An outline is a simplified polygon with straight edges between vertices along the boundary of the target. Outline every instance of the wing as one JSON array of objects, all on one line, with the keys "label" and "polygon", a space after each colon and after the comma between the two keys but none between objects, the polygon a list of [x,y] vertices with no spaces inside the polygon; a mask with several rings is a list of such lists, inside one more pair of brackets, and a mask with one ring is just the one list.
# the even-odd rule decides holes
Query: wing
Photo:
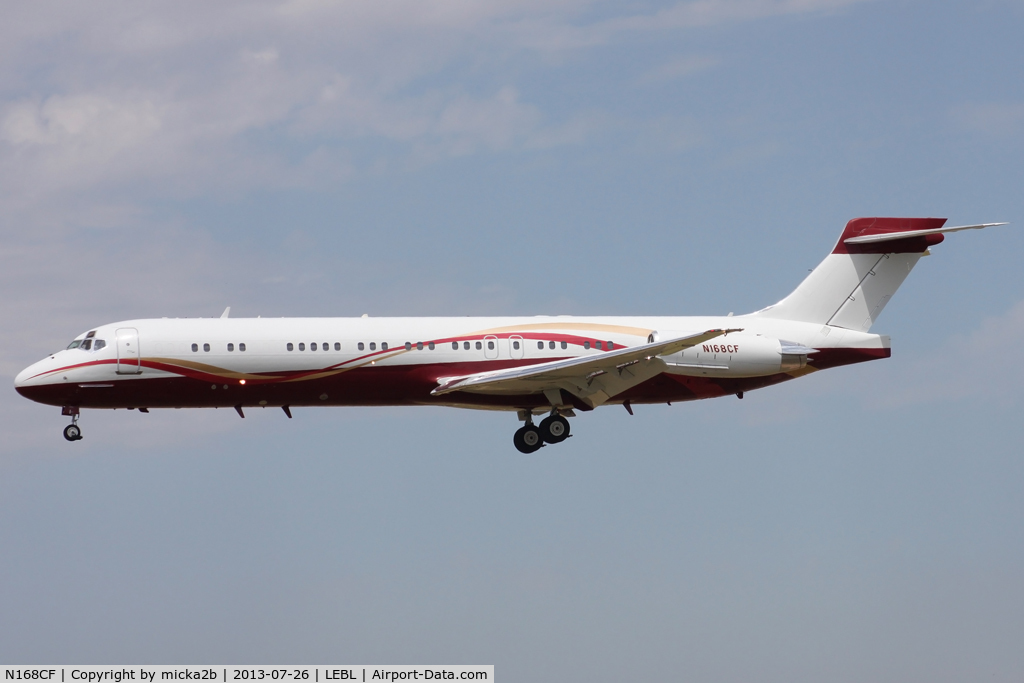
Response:
[{"label": "wing", "polygon": [[[440,379],[439,385],[431,394],[437,396],[459,391],[489,394],[526,394],[543,393],[551,397],[563,389],[575,395],[591,407],[599,406],[615,395],[660,373],[666,367],[659,356],[670,355],[717,337],[740,331],[740,329],[712,329],[701,333],[587,356],[538,364],[529,366]],[[561,404],[560,400],[551,403]]]}]

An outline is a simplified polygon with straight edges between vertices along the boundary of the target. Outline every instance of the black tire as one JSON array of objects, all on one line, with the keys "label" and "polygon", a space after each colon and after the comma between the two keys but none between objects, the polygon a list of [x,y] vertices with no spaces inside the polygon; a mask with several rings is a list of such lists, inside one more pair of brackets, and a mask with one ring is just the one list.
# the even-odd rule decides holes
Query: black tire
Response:
[{"label": "black tire", "polygon": [[72,424],[65,427],[63,434],[65,439],[69,441],[76,441],[82,439],[81,430],[77,425]]},{"label": "black tire", "polygon": [[540,434],[545,442],[553,444],[562,442],[570,435],[570,426],[568,420],[559,415],[554,415],[546,418],[539,424]]},{"label": "black tire", "polygon": [[532,425],[525,425],[515,432],[513,440],[515,446],[520,452],[528,454],[536,451],[544,445],[540,432],[536,426]]}]

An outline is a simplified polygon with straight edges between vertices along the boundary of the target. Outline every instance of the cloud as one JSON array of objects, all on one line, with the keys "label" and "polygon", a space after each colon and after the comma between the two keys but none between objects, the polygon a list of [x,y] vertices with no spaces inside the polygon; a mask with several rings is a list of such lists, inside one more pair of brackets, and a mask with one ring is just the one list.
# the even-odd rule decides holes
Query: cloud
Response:
[{"label": "cloud", "polygon": [[1006,137],[1018,134],[1024,129],[1024,104],[1018,103],[970,103],[953,108],[950,113],[952,119],[956,125],[968,131],[998,137]]},{"label": "cloud", "polygon": [[[99,0],[87,8],[42,0],[13,8],[0,30],[0,140],[0,201],[24,205],[68,201],[68,193],[110,189],[135,198],[189,196],[336,181],[405,159],[419,164],[451,156],[500,153],[579,143],[609,128],[609,118],[593,111],[569,111],[555,117],[529,98],[511,78],[481,86],[466,74],[514,64],[530,52],[541,55],[636,38],[636,34],[758,19],[769,16],[834,10],[858,0],[703,0],[673,4],[651,13],[606,6],[593,0],[474,2],[467,0],[287,0],[220,3]],[[683,57],[649,74],[650,79],[676,78],[714,65],[713,57]]]},{"label": "cloud", "polygon": [[680,78],[712,68],[720,63],[718,57],[693,55],[678,57],[650,71],[641,78],[641,83],[647,84],[663,82]]},{"label": "cloud", "polygon": [[889,386],[880,392],[872,390],[872,403],[882,407],[899,406],[944,401],[955,401],[982,396],[1002,401],[1019,402],[1020,387],[1024,385],[1024,361],[1018,351],[1024,344],[1024,300],[1009,309],[1005,314],[984,320],[978,329],[968,334],[953,337],[938,349],[892,374]]}]

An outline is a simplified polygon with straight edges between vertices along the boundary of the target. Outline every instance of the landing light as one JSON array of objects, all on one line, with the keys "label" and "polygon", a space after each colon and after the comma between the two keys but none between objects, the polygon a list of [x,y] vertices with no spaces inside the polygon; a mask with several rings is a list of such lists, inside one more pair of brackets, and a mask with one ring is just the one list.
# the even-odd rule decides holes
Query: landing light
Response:
[{"label": "landing light", "polygon": [[238,381],[242,385],[244,385],[246,382],[245,378]]}]

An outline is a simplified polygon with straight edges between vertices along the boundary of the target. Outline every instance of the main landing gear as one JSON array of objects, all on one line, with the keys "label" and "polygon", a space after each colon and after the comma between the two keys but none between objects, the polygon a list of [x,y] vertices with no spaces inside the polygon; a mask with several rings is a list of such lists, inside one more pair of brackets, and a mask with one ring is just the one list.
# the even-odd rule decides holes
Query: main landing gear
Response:
[{"label": "main landing gear", "polygon": [[73,423],[64,428],[63,433],[65,439],[70,442],[80,440],[83,438],[81,430],[78,424],[80,413],[78,406],[64,406],[62,409],[62,415],[71,416]]},{"label": "main landing gear", "polygon": [[560,414],[554,412],[546,418],[538,425],[534,425],[532,421],[532,414],[528,411],[524,411],[526,424],[515,432],[513,439],[515,447],[521,452],[526,454],[535,452],[547,444],[555,444],[561,442],[570,437],[570,426],[568,420]]}]

